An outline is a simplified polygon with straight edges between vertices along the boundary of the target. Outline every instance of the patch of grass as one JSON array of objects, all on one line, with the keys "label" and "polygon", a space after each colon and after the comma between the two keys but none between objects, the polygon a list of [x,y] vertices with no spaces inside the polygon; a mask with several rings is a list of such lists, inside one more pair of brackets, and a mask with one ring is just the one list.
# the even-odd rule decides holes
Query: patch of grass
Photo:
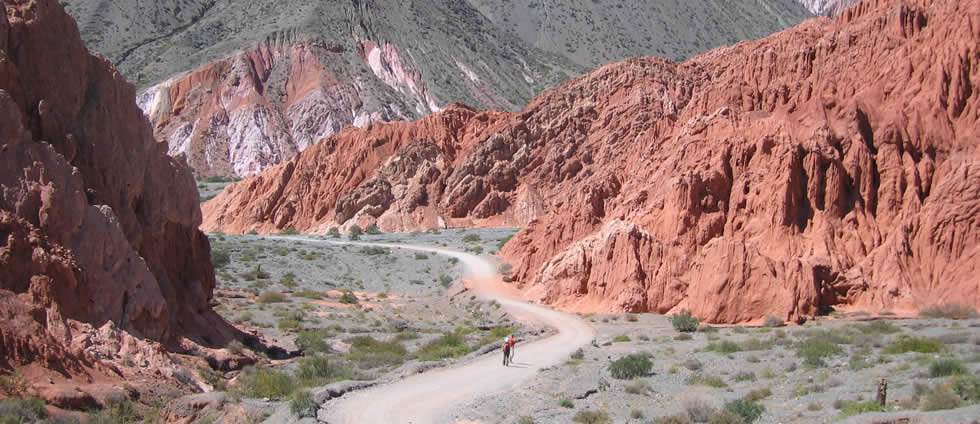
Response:
[{"label": "patch of grass", "polygon": [[383,366],[394,366],[402,364],[407,356],[407,350],[399,341],[382,342],[368,336],[359,336],[350,340],[351,349],[345,357],[350,361],[357,364],[362,368],[367,369],[371,369]]},{"label": "patch of grass", "polygon": [[38,422],[46,417],[45,405],[44,401],[39,398],[11,398],[0,400],[0,423],[5,424],[9,423],[14,424]]},{"label": "patch of grass", "polygon": [[324,355],[315,354],[315,355],[305,357],[300,360],[295,376],[301,386],[306,387],[318,386],[337,381],[353,378],[353,372],[352,368],[349,364],[337,363],[330,360]]},{"label": "patch of grass", "polygon": [[616,336],[612,341],[615,343],[628,342],[632,341],[628,335],[620,335]]},{"label": "patch of grass", "polygon": [[970,373],[969,369],[958,359],[946,358],[933,361],[929,369],[929,374],[931,378],[944,377],[954,375],[965,375]]},{"label": "patch of grass", "polygon": [[294,393],[290,401],[290,411],[299,418],[311,417],[315,417],[319,405],[314,400],[309,390],[299,390]]},{"label": "patch of grass", "polygon": [[607,413],[603,411],[579,411],[572,419],[573,422],[585,424],[606,424],[611,423],[611,419]]},{"label": "patch of grass", "polygon": [[801,382],[797,384],[794,388],[792,395],[794,397],[800,397],[815,393],[822,393],[826,390],[823,386],[816,384],[806,384]]},{"label": "patch of grass", "polygon": [[570,398],[564,397],[566,398],[561,398],[559,401],[559,406],[566,408],[570,408],[568,409],[574,408],[574,404],[572,400]]},{"label": "patch of grass", "polygon": [[306,290],[302,290],[293,293],[293,296],[303,298],[315,300],[319,300],[325,297],[323,293],[318,291]]},{"label": "patch of grass", "polygon": [[475,243],[480,241],[481,237],[477,234],[468,234],[463,237],[462,241],[466,243]]},{"label": "patch of grass", "polygon": [[844,418],[856,415],[872,412],[882,412],[887,409],[874,401],[865,401],[861,402],[857,401],[842,401],[839,405],[840,414],[839,418]]},{"label": "patch of grass", "polygon": [[719,342],[713,342],[708,344],[703,350],[709,352],[715,352],[725,354],[737,352],[741,350],[739,344],[735,342],[726,340]]},{"label": "patch of grass", "polygon": [[535,424],[534,420],[532,418],[524,416],[525,417],[520,417],[518,421],[518,424]]},{"label": "patch of grass", "polygon": [[630,380],[640,376],[648,375],[654,363],[645,355],[639,354],[632,354],[614,361],[609,368],[610,372],[613,378],[626,380]]},{"label": "patch of grass", "polygon": [[945,350],[946,346],[941,342],[937,340],[924,338],[912,337],[905,337],[888,346],[882,351],[885,354],[898,354],[910,352],[925,353],[936,353]]},{"label": "patch of grass", "polygon": [[273,292],[269,291],[261,294],[257,299],[257,303],[282,303],[287,301],[285,295],[279,292]]},{"label": "patch of grass", "polygon": [[736,374],[734,378],[735,382],[752,381],[756,381],[756,376],[754,372],[748,371],[743,371]]},{"label": "patch of grass", "polygon": [[716,376],[698,373],[692,375],[685,380],[688,385],[703,385],[716,388],[721,388],[728,387],[727,383],[721,378]]},{"label": "patch of grass", "polygon": [[693,336],[689,333],[681,333],[674,336],[674,340],[679,341],[683,341],[692,340]]},{"label": "patch of grass", "polygon": [[285,373],[264,368],[247,368],[238,379],[237,391],[245,397],[250,398],[266,398],[279,399],[284,398],[291,394],[296,387],[296,383],[293,377]]},{"label": "patch of grass", "polygon": [[743,398],[749,401],[758,401],[766,398],[772,395],[772,390],[768,387],[763,387],[765,388],[753,390],[746,394]]},{"label": "patch of grass", "polygon": [[470,352],[470,348],[465,342],[462,335],[452,333],[448,333],[435,340],[423,346],[417,353],[420,359],[424,361],[435,361],[448,358],[455,358],[463,356]]},{"label": "patch of grass", "polygon": [[301,332],[297,337],[295,344],[299,350],[305,353],[329,353],[331,349],[325,339],[331,336],[330,332],[325,329],[318,329],[316,330],[309,330]]},{"label": "patch of grass", "polygon": [[670,317],[671,323],[675,330],[682,332],[693,332],[698,329],[699,319],[691,315],[690,311],[686,310],[682,310],[681,312]]},{"label": "patch of grass", "polygon": [[819,331],[810,334],[802,340],[798,341],[795,345],[796,356],[804,359],[804,364],[811,366],[824,366],[824,358],[838,355],[842,353],[843,349],[839,346],[838,341],[832,332],[824,331]]},{"label": "patch of grass", "polygon": [[964,400],[972,403],[976,403],[980,402],[980,377],[973,374],[965,374],[963,375],[959,375],[954,378],[951,385],[952,390]]},{"label": "patch of grass", "polygon": [[429,258],[427,254],[423,253],[415,253],[414,255],[414,259],[419,260],[426,260]]},{"label": "patch of grass", "polygon": [[976,310],[969,306],[953,303],[948,304],[934,305],[923,308],[919,311],[919,317],[932,318],[961,319],[967,319],[976,318],[978,315]]},{"label": "patch of grass", "polygon": [[875,320],[865,324],[861,324],[854,326],[855,329],[864,334],[891,334],[900,332],[903,330],[893,325],[889,320]]}]

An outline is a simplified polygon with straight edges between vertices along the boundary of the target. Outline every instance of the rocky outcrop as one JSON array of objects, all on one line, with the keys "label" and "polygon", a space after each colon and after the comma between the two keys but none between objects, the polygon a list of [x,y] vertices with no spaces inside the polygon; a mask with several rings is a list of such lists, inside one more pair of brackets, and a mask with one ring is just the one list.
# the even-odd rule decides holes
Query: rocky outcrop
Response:
[{"label": "rocky outcrop", "polygon": [[[980,283],[975,269],[980,248],[978,180],[980,101],[975,89],[980,78],[979,5],[968,1],[867,0],[833,19],[817,18],[765,39],[716,49],[679,64],[656,58],[633,59],[606,66],[537,97],[520,113],[488,113],[457,106],[415,123],[380,124],[331,136],[289,162],[233,185],[204,207],[204,229],[216,231],[276,231],[291,226],[303,231],[325,231],[330,227],[377,222],[384,231],[424,229],[436,225],[512,225],[524,228],[502,251],[529,297],[577,311],[669,311],[685,308],[712,322],[747,322],[770,315],[800,321],[827,308],[912,309],[933,303],[958,302],[980,307]],[[407,171],[403,179],[425,182],[425,190],[395,191],[384,165],[406,147],[424,140],[434,145],[424,178]],[[406,199],[424,191],[425,202]]]},{"label": "rocky outcrop", "polygon": [[54,0],[0,0],[0,99],[0,289],[0,356],[5,367],[35,362],[67,374],[87,371],[101,359],[88,352],[85,340],[100,336],[98,328],[108,325],[127,334],[101,338],[126,344],[138,356],[152,355],[157,345],[174,348],[186,337],[203,344],[226,343],[234,332],[209,306],[215,280],[206,236],[197,229],[201,221],[193,177],[184,163],[168,156],[166,146],[154,141],[150,126],[134,102],[135,90],[106,60],[88,54],[71,19]]}]

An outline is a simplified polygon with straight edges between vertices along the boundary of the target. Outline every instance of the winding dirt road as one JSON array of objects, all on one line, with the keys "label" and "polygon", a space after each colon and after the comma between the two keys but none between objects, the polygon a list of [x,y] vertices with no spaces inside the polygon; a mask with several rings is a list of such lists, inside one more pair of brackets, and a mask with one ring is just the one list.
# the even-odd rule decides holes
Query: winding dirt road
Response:
[{"label": "winding dirt road", "polygon": [[459,405],[478,397],[503,392],[536,375],[538,370],[562,363],[577,349],[590,342],[595,336],[594,330],[579,317],[522,301],[507,295],[494,264],[475,255],[443,249],[412,245],[342,242],[337,242],[299,237],[269,237],[310,243],[368,245],[422,251],[458,258],[464,264],[467,287],[478,297],[499,302],[505,310],[520,321],[538,323],[557,329],[557,335],[517,346],[515,360],[512,366],[502,367],[500,353],[492,352],[468,362],[406,378],[397,382],[349,394],[328,404],[327,422],[331,424],[407,424],[450,423],[455,421],[453,413]]}]

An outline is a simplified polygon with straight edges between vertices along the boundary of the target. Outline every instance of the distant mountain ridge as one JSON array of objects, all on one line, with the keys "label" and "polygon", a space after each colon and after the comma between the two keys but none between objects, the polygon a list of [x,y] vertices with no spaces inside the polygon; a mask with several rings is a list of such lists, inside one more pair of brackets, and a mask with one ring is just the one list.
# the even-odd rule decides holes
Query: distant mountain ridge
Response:
[{"label": "distant mountain ridge", "polygon": [[[342,128],[395,120],[414,120],[457,102],[483,108],[517,111],[539,92],[609,61],[640,55],[660,55],[674,59],[685,58],[714,46],[762,36],[794,24],[809,15],[803,7],[790,0],[708,3],[679,1],[642,7],[626,2],[581,0],[547,3],[523,1],[508,9],[491,0],[427,0],[392,2],[368,0],[327,1],[273,0],[165,0],[148,4],[132,0],[61,0],[78,22],[89,48],[104,55],[143,92],[139,103],[151,118],[157,139],[167,140],[171,155],[183,154],[199,176],[222,175],[250,175],[287,158]],[[534,42],[521,27],[509,24],[511,11],[533,9],[528,22],[548,21],[541,17],[553,17],[558,24],[541,25],[541,33],[562,43]],[[645,19],[656,24],[641,25]]]}]

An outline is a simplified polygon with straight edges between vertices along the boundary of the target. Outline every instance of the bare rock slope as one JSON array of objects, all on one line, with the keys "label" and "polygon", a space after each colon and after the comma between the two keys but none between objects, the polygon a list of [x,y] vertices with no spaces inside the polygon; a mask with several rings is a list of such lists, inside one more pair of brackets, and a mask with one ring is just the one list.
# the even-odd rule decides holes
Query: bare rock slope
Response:
[{"label": "bare rock slope", "polygon": [[234,332],[209,306],[215,280],[207,237],[197,229],[201,219],[193,177],[185,164],[168,156],[166,145],[154,142],[151,127],[134,101],[136,91],[106,60],[88,54],[72,19],[55,0],[4,0],[0,2],[0,170],[0,358],[0,368],[36,363],[67,375],[90,372],[101,359],[120,355],[165,356],[164,348],[177,347],[185,337],[205,344],[226,342]]},{"label": "bare rock slope", "polygon": [[633,59],[606,66],[538,96],[520,113],[479,112],[459,105],[415,123],[394,123],[347,130],[326,139],[289,161],[236,184],[203,207],[206,231],[276,231],[289,227],[309,231],[376,222],[383,230],[414,230],[440,225],[517,225],[525,228],[502,250],[529,297],[572,310],[665,312],[685,307],[711,322],[745,322],[772,315],[789,320],[803,319],[829,307],[851,305],[876,310],[914,308],[933,303],[958,302],[980,307],[980,182],[978,144],[980,57],[980,5],[970,1],[869,0],[833,19],[814,19],[765,39],[713,50],[679,64],[656,58]]}]

